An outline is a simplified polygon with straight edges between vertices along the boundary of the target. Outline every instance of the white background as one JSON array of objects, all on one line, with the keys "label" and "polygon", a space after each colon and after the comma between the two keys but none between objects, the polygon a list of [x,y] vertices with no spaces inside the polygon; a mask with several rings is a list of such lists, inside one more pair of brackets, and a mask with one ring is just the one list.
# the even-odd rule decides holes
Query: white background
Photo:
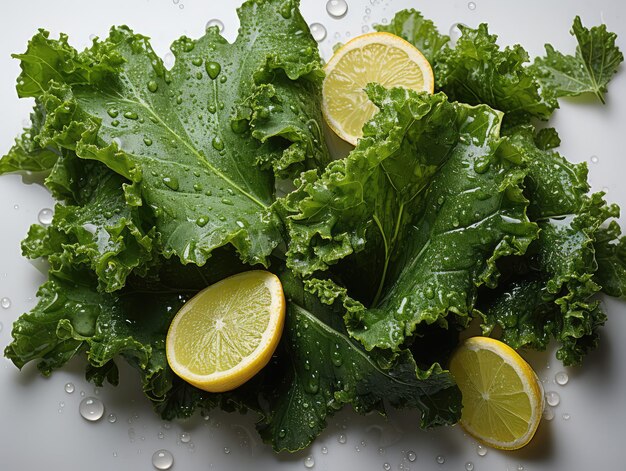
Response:
[{"label": "white background", "polygon": [[[457,427],[427,432],[417,430],[418,415],[410,412],[392,412],[388,421],[376,415],[360,417],[347,410],[330,419],[328,428],[307,451],[276,455],[259,440],[253,428],[254,418],[216,412],[206,421],[199,418],[165,427],[143,397],[133,372],[122,368],[121,385],[96,391],[107,407],[103,421],[88,424],[77,414],[82,392],[96,396],[93,386],[84,381],[82,361],[75,361],[48,379],[41,378],[31,364],[20,373],[7,359],[0,359],[0,469],[5,471],[42,469],[83,470],[150,470],[153,451],[164,448],[173,452],[177,470],[304,469],[304,458],[313,456],[316,470],[382,469],[386,462],[394,469],[461,470],[471,461],[475,470],[550,470],[625,469],[626,425],[626,302],[604,300],[609,319],[598,350],[589,355],[583,367],[567,370],[571,381],[563,387],[554,383],[554,374],[562,370],[552,352],[525,355],[538,372],[546,391],[557,391],[562,398],[552,421],[543,421],[533,442],[520,452],[489,451],[485,457],[477,456],[475,443]],[[14,86],[20,68],[10,53],[24,51],[26,43],[39,26],[50,30],[55,37],[62,31],[68,33],[75,48],[88,45],[90,35],[106,36],[109,26],[123,23],[152,38],[156,51],[163,56],[172,40],[183,34],[198,38],[210,18],[219,18],[227,25],[224,34],[231,41],[236,33],[235,1],[166,0],[126,1],[36,0],[4,3],[0,19],[0,155],[8,149],[30,114],[31,101],[17,99]],[[352,38],[374,23],[388,21],[397,10],[411,6],[419,9],[445,33],[455,21],[473,26],[486,21],[504,45],[519,42],[534,56],[542,53],[542,44],[548,41],[564,52],[573,52],[576,43],[568,34],[574,15],[580,14],[586,26],[604,22],[619,35],[618,44],[626,52],[626,4],[618,0],[572,1],[520,1],[476,0],[472,11],[466,1],[349,0],[349,13],[340,20],[330,18],[325,10],[325,0],[303,0],[302,10],[308,22],[320,22],[328,28],[328,36],[320,46],[327,59],[334,43]],[[623,67],[610,85],[606,107],[591,98],[564,100],[552,121],[564,141],[560,151],[572,161],[588,161],[593,188],[607,190],[609,199],[626,208],[624,145],[626,129],[626,72]],[[0,310],[0,348],[10,343],[10,325],[20,314],[34,306],[34,292],[44,278],[36,266],[21,258],[19,244],[41,209],[54,206],[45,189],[14,175],[0,177],[0,296],[11,299],[11,307]],[[191,442],[184,444],[179,441],[181,432],[190,433]],[[63,391],[68,381],[77,387],[72,395]],[[406,459],[408,450],[418,454],[415,463]],[[105,420],[108,413],[117,415],[115,424]],[[338,443],[339,434],[346,434],[347,444]],[[436,463],[437,455],[446,457],[443,466]]]}]

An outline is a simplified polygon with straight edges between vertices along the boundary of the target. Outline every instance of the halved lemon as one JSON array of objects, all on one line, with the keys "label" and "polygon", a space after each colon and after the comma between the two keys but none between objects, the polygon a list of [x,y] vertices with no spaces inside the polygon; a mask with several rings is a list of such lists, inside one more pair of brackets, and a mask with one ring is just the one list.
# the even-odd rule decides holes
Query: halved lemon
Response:
[{"label": "halved lemon", "polygon": [[473,337],[464,341],[452,355],[450,363],[450,370],[462,393],[463,408],[460,423],[465,430],[476,439],[492,447],[505,450],[519,449],[529,443],[536,431],[541,419],[544,406],[543,391],[535,373],[525,360],[509,346],[495,339],[484,337]]},{"label": "halved lemon", "polygon": [[213,284],[196,295],[183,306],[173,319],[166,338],[166,352],[169,365],[176,374],[189,383],[201,389],[212,392],[220,392],[234,389],[249,380],[269,362],[282,334],[285,314],[285,300],[281,282],[275,274],[261,270],[254,270],[232,276]]},{"label": "halved lemon", "polygon": [[370,83],[378,83],[387,88],[396,87],[403,87],[419,91],[434,92],[434,80],[432,68],[421,52],[411,44],[398,36],[385,32],[375,32],[356,37],[338,49],[325,67],[326,77],[323,84],[323,114],[330,128],[342,139],[354,145],[362,135],[362,127],[376,112],[377,108],[368,98],[364,90],[365,86]]}]

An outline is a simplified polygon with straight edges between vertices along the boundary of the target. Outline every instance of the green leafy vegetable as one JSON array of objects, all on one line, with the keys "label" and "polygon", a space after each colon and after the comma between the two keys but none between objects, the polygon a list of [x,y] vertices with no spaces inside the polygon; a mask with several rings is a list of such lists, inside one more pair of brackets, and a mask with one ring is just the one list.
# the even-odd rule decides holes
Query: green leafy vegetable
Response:
[{"label": "green leafy vegetable", "polygon": [[451,99],[471,104],[486,104],[505,113],[512,123],[523,122],[531,118],[548,119],[558,104],[553,96],[541,87],[540,83],[532,72],[524,65],[530,60],[527,52],[519,45],[502,49],[496,44],[497,36],[489,34],[487,24],[481,24],[476,30],[459,24],[462,34],[454,48],[450,48],[441,53],[434,65],[436,88],[445,92]]},{"label": "green leafy vegetable", "polygon": [[606,103],[604,96],[607,90],[607,85],[623,60],[623,55],[615,44],[616,37],[615,33],[608,32],[605,24],[588,29],[583,26],[579,16],[574,19],[571,33],[576,37],[577,43],[575,56],[565,55],[557,51],[550,45],[546,44],[546,56],[535,59],[532,68],[533,72],[537,75],[542,87],[550,90],[556,97],[569,96],[575,96],[585,93],[594,93],[602,103]]},{"label": "green leafy vegetable", "polygon": [[[464,28],[455,46],[416,10],[400,11],[388,26],[376,26],[416,44],[433,64],[439,93],[431,95],[369,84],[367,92],[380,111],[364,128],[364,137],[347,157],[328,163],[320,109],[322,66],[316,45],[294,0],[248,0],[239,10],[241,26],[238,38],[231,45],[212,27],[198,41],[183,37],[172,45],[177,63],[168,71],[145,38],[126,27],[113,28],[108,38],[79,53],[63,34],[55,41],[43,29],[32,38],[25,53],[16,55],[22,65],[17,94],[36,99],[31,123],[0,162],[0,172],[39,172],[58,203],[50,226],[33,225],[22,245],[24,256],[49,262],[49,279],[39,288],[37,307],[17,320],[4,355],[20,368],[33,361],[46,376],[78,354],[86,356],[86,377],[96,384],[119,382],[118,363],[123,359],[138,371],[144,392],[164,419],[184,418],[216,408],[257,413],[260,436],[277,450],[297,451],[311,443],[336,411],[349,404],[360,413],[405,407],[420,411],[422,428],[457,422],[461,408],[461,394],[443,366],[472,318],[479,317],[486,335],[501,331],[502,340],[515,348],[543,349],[553,337],[560,344],[557,356],[567,365],[579,363],[598,342],[598,328],[607,320],[595,295],[600,291],[626,298],[626,242],[616,221],[618,208],[605,202],[602,194],[590,194],[585,164],[573,165],[553,150],[562,142],[553,127],[536,131],[530,120],[550,118],[558,97],[592,91],[603,100],[607,83],[623,58],[604,25],[586,30],[577,17],[573,30],[579,42],[576,56],[564,56],[547,45],[547,56],[528,67],[528,55],[520,45],[501,49],[485,25]],[[280,344],[269,365],[241,388],[218,394],[201,391],[174,375],[166,360],[165,337],[176,310],[201,289],[235,273],[264,266],[280,276],[287,300],[286,322]],[[286,196],[276,198],[277,181]]]},{"label": "green leafy vegetable", "polygon": [[439,53],[450,40],[449,36],[440,34],[432,21],[424,18],[421,13],[413,9],[407,9],[397,13],[388,25],[375,25],[376,30],[382,32],[388,32],[403,38],[417,47],[431,64],[436,60]]},{"label": "green leafy vegetable", "polygon": [[290,225],[293,243],[290,249],[291,265],[304,274],[309,274],[369,245],[368,258],[375,254],[381,262],[375,273],[380,273],[379,287],[369,310],[353,310],[346,318],[351,335],[362,341],[367,348],[397,349],[420,323],[442,322],[449,311],[467,318],[474,302],[477,286],[486,283],[493,285],[497,279],[495,260],[508,254],[522,254],[536,235],[536,227],[526,219],[526,202],[519,186],[525,175],[518,159],[498,158],[500,115],[487,107],[472,107],[448,102],[443,95],[426,96],[399,89],[387,91],[380,87],[369,87],[370,99],[383,110],[364,128],[364,137],[347,159],[331,164],[318,180],[308,179],[300,189],[302,195]]},{"label": "green leafy vegetable", "polygon": [[68,45],[66,36],[51,41],[44,30],[32,39],[26,53],[19,56],[23,71],[18,89],[21,96],[35,96],[45,110],[46,120],[38,139],[42,145],[73,150],[80,158],[98,160],[134,184],[126,188],[128,200],[152,208],[165,256],[176,255],[185,263],[203,264],[214,249],[229,243],[237,248],[243,260],[262,264],[282,238],[280,223],[270,208],[274,198],[274,177],[265,167],[273,166],[278,176],[290,175],[295,170],[325,163],[327,158],[319,128],[320,117],[319,100],[322,72],[315,42],[307,32],[306,24],[294,6],[282,10],[276,2],[247,2],[240,10],[243,35],[231,45],[219,35],[217,28],[210,28],[204,37],[196,41],[183,37],[171,46],[177,62],[169,72],[151,48],[148,39],[125,28],[113,28],[108,39],[79,54]]}]

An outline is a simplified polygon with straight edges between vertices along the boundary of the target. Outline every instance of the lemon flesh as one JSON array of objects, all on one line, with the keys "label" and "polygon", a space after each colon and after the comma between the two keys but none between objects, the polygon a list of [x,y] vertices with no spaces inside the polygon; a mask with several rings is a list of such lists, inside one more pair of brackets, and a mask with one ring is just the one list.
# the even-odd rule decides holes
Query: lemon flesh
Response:
[{"label": "lemon flesh", "polygon": [[529,443],[535,433],[541,418],[544,406],[543,391],[533,370],[517,352],[502,342],[486,337],[472,337],[463,342],[451,357],[450,370],[460,389],[464,400],[460,423],[467,432],[483,443],[496,448],[508,450],[518,449]]},{"label": "lemon flesh", "polygon": [[379,32],[358,36],[337,50],[325,68],[326,76],[323,86],[323,114],[329,126],[338,136],[354,145],[362,135],[362,127],[376,113],[377,108],[368,98],[364,90],[368,83],[378,83],[387,88],[402,87],[419,91],[433,92],[434,82],[432,69],[427,60],[419,50],[402,38],[386,32]]},{"label": "lemon flesh", "polygon": [[166,342],[166,355],[171,368],[181,378],[197,387],[210,392],[219,392],[231,390],[246,382],[262,369],[269,361],[280,339],[284,323],[285,309],[284,295],[280,281],[274,274],[259,270],[253,270],[229,277],[203,290],[185,304],[173,319],[168,332]]}]

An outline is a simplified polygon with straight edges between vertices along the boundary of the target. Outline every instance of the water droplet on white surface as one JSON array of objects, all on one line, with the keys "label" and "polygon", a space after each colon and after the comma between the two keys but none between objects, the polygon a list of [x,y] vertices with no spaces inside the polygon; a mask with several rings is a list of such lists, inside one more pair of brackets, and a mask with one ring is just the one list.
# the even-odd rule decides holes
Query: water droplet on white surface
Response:
[{"label": "water droplet on white surface", "polygon": [[415,452],[413,451],[408,451],[406,456],[407,456],[408,461],[413,462],[416,460],[417,456]]},{"label": "water droplet on white surface", "polygon": [[184,432],[182,433],[181,433],[179,438],[182,443],[189,443],[191,439],[190,433]]},{"label": "water droplet on white surface", "polygon": [[362,33],[366,33],[369,32],[369,26],[367,25],[363,25],[361,29]]},{"label": "water droplet on white surface", "polygon": [[595,164],[597,164],[599,161],[599,157],[597,155],[593,155],[590,157],[590,161]]},{"label": "water droplet on white surface", "polygon": [[552,407],[548,406],[544,409],[543,413],[543,417],[544,419],[549,421],[553,420],[554,416],[554,411]]},{"label": "water droplet on white surface", "polygon": [[85,419],[89,421],[96,421],[101,419],[104,413],[104,406],[103,402],[96,398],[92,397],[87,397],[80,402],[79,408],[79,412],[81,416]]},{"label": "water droplet on white surface", "polygon": [[19,210],[19,205],[17,204],[16,203],[13,207],[14,210]]},{"label": "water droplet on white surface", "polygon": [[391,469],[391,465],[388,463],[386,461],[383,465],[383,470],[386,471],[390,471]]},{"label": "water droplet on white surface", "polygon": [[108,422],[113,423],[115,423],[117,420],[116,414],[110,413],[107,418]]},{"label": "water droplet on white surface", "polygon": [[53,217],[53,213],[52,209],[48,208],[44,208],[39,212],[38,217],[39,222],[43,225],[49,225],[52,221]]},{"label": "water droplet on white surface", "polygon": [[546,401],[548,405],[553,407],[557,406],[560,402],[560,396],[557,392],[553,391],[550,391],[545,394]]},{"label": "water droplet on white surface", "polygon": [[563,412],[562,417],[565,420],[569,420],[571,417],[572,416],[568,413],[564,413]]},{"label": "water droplet on white surface", "polygon": [[520,471],[524,471],[524,466],[522,465],[518,465],[517,470]]},{"label": "water droplet on white surface", "polygon": [[0,301],[0,305],[3,309],[7,309],[10,308],[11,304],[11,300],[7,297],[3,297]]},{"label": "water droplet on white surface", "polygon": [[340,18],[346,15],[348,8],[348,3],[344,0],[329,0],[326,5],[326,10],[329,15],[334,18]]},{"label": "water droplet on white surface", "polygon": [[321,451],[322,454],[327,454],[328,452],[328,448],[326,446],[322,446]]},{"label": "water droplet on white surface", "polygon": [[171,468],[174,462],[174,458],[171,452],[164,449],[162,449],[155,452],[152,456],[152,463],[154,467],[158,470],[167,470]]},{"label": "water droplet on white surface", "polygon": [[69,382],[65,384],[64,389],[66,393],[71,394],[75,391],[75,387],[73,383]]},{"label": "water droplet on white surface", "polygon": [[321,24],[319,23],[313,23],[309,26],[311,34],[316,41],[319,42],[323,41],[326,37],[327,35],[327,31],[325,27]]},{"label": "water droplet on white surface", "polygon": [[569,380],[568,374],[566,372],[562,371],[558,372],[555,376],[555,382],[559,385],[563,386],[567,384]]},{"label": "water droplet on white surface", "polygon": [[466,471],[473,471],[474,469],[474,464],[471,462],[466,462],[465,467]]},{"label": "water droplet on white surface", "polygon": [[477,455],[483,457],[487,454],[488,450],[484,445],[478,444],[476,448]]},{"label": "water droplet on white surface", "polygon": [[476,8],[476,3],[472,2],[469,2],[467,5],[468,9],[472,11],[474,11]]},{"label": "water droplet on white surface", "polygon": [[206,28],[208,28],[213,26],[217,26],[220,33],[223,32],[224,28],[224,25],[222,21],[218,19],[210,19],[206,24]]},{"label": "water droplet on white surface", "polygon": [[224,447],[224,453],[226,454],[230,454],[230,449],[228,447]]},{"label": "water droplet on white surface", "polygon": [[385,449],[383,447],[379,447],[378,450],[378,452],[380,455],[384,455],[385,453]]},{"label": "water droplet on white surface", "polygon": [[307,468],[313,468],[315,464],[314,458],[311,456],[309,456],[304,459],[304,466]]},{"label": "water droplet on white surface", "polygon": [[436,457],[436,462],[439,464],[444,464],[445,462],[445,457],[442,455],[440,455]]},{"label": "water droplet on white surface", "polygon": [[165,436],[163,432],[158,432],[157,436],[159,440],[160,439],[164,439]]},{"label": "water droplet on white surface", "polygon": [[340,434],[338,437],[337,441],[341,444],[345,444],[347,442],[347,438],[345,434]]},{"label": "water droplet on white surface", "polygon": [[456,45],[457,41],[459,40],[462,35],[462,31],[460,27],[458,26],[466,26],[462,23],[453,23],[450,28],[448,34],[450,38],[450,42],[452,46]]}]

